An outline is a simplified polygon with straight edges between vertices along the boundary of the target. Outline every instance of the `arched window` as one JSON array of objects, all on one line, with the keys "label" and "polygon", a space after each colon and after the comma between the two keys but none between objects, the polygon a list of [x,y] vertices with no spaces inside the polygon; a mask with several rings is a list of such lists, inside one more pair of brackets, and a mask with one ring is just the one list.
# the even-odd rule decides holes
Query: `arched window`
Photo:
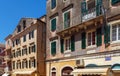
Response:
[{"label": "arched window", "polygon": [[64,67],[62,70],[62,74],[60,75],[65,76],[74,76],[70,74],[72,73],[71,72],[74,70],[70,67]]},{"label": "arched window", "polygon": [[52,75],[52,76],[56,76],[56,68],[52,68],[52,73],[51,71]]}]

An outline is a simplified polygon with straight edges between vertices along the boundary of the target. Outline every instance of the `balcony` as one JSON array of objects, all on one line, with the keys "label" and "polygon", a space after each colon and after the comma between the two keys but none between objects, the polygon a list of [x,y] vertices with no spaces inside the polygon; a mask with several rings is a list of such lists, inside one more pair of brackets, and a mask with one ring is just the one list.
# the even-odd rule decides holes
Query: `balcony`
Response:
[{"label": "balcony", "polygon": [[76,28],[77,30],[82,27],[84,27],[90,25],[94,23],[94,24],[98,22],[101,23],[103,22],[103,16],[104,14],[102,12],[102,7],[100,6],[96,6],[98,7],[95,7],[89,10],[86,10],[88,11],[81,14],[83,15],[80,15],[76,16],[65,22],[59,22],[62,23],[57,26],[57,31],[56,29],[57,33],[58,34],[67,33],[68,35],[68,32],[72,32],[75,31]]},{"label": "balcony", "polygon": [[95,7],[85,11],[85,12],[82,13],[82,22],[84,22],[92,19],[97,17],[98,16],[102,15],[102,6],[99,5]]}]

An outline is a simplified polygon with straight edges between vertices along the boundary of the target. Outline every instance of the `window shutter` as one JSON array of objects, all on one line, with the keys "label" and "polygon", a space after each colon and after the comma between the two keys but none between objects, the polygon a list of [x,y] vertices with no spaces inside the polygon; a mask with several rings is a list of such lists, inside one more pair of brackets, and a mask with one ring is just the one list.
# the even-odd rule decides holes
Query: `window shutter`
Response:
[{"label": "window shutter", "polygon": [[56,42],[52,42],[51,45],[51,54],[54,55],[56,54]]},{"label": "window shutter", "polygon": [[71,51],[75,51],[75,40],[74,36],[75,35],[71,36]]},{"label": "window shutter", "polygon": [[23,52],[24,50],[22,48],[22,55],[23,57]]},{"label": "window shutter", "polygon": [[29,59],[29,68],[31,68],[31,61]]},{"label": "window shutter", "polygon": [[108,25],[104,27],[104,43],[107,44],[110,42],[110,26]]},{"label": "window shutter", "polygon": [[103,29],[99,28],[95,31],[97,31],[97,46],[101,46],[102,42],[102,30]]},{"label": "window shutter", "polygon": [[81,12],[83,16],[87,11],[86,4],[86,0],[82,1],[84,2],[81,2]]},{"label": "window shutter", "polygon": [[34,58],[34,67],[36,67],[36,60]]},{"label": "window shutter", "polygon": [[64,53],[64,39],[62,39],[60,40],[61,46],[61,53]]},{"label": "window shutter", "polygon": [[26,59],[26,68],[28,68],[28,61]]},{"label": "window shutter", "polygon": [[34,45],[34,52],[36,52],[36,45]]},{"label": "window shutter", "polygon": [[52,20],[51,23],[51,31],[55,31],[56,29],[56,18]]},{"label": "window shutter", "polygon": [[82,36],[82,49],[85,49],[86,47],[86,33],[84,31],[81,36]]},{"label": "window shutter", "polygon": [[29,45],[29,55],[31,52],[31,47]]},{"label": "window shutter", "polygon": [[67,15],[68,13],[64,13],[64,28],[67,28],[67,20],[68,22]]},{"label": "window shutter", "polygon": [[24,68],[24,61],[22,61],[22,68]]},{"label": "window shutter", "polygon": [[99,16],[102,12],[101,8],[102,4],[102,0],[97,0],[96,3],[96,15]]},{"label": "window shutter", "polygon": [[111,4],[113,5],[119,2],[120,2],[120,0],[111,0],[112,3]]}]

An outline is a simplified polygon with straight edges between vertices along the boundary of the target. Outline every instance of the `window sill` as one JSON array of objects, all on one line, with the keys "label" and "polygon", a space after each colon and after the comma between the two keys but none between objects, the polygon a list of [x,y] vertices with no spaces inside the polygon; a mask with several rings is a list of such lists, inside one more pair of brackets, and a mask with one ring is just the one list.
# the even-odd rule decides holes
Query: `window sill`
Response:
[{"label": "window sill", "polygon": [[64,53],[68,53],[72,51],[70,50],[65,50]]},{"label": "window sill", "polygon": [[91,45],[86,47],[87,49],[94,48],[97,46],[95,45]]},{"label": "window sill", "polygon": [[115,40],[117,41],[112,41],[111,44],[113,44],[120,43],[120,40]]}]

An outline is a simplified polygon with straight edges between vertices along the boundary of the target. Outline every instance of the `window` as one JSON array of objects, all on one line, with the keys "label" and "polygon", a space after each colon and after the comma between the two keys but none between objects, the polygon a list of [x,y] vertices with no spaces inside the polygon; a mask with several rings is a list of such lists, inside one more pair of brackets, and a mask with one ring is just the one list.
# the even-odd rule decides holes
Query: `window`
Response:
[{"label": "window", "polygon": [[21,32],[21,27],[20,24],[17,28],[17,33]]},{"label": "window", "polygon": [[12,62],[13,69],[15,69],[15,61]]},{"label": "window", "polygon": [[22,62],[22,68],[28,68],[28,62],[25,58]]},{"label": "window", "polygon": [[120,0],[111,0],[111,4],[113,5],[119,3],[120,1]]},{"label": "window", "polygon": [[0,49],[0,54],[2,51],[2,49]]},{"label": "window", "polygon": [[56,18],[53,18],[51,21],[51,30],[52,32],[56,30]]},{"label": "window", "polygon": [[23,29],[27,28],[26,27],[26,22],[27,21],[23,20]]},{"label": "window", "polygon": [[16,45],[20,44],[20,39],[16,39]]},{"label": "window", "polygon": [[0,58],[0,66],[2,64],[2,60]]},{"label": "window", "polygon": [[51,0],[51,9],[54,9],[56,6],[56,0]]},{"label": "window", "polygon": [[12,44],[13,42],[13,48],[15,46],[15,42],[13,40]]},{"label": "window", "polygon": [[29,54],[32,52],[36,52],[36,45],[34,44],[35,45],[30,45],[29,48]]},{"label": "window", "polygon": [[29,67],[34,67],[35,69],[36,65],[36,59],[35,58],[31,58],[29,62]]},{"label": "window", "polygon": [[52,68],[52,76],[56,76],[56,68]]},{"label": "window", "polygon": [[115,24],[117,25],[112,26],[112,41],[115,41],[120,40],[120,24]]},{"label": "window", "polygon": [[29,33],[29,39],[34,38],[34,30],[30,32]]},{"label": "window", "polygon": [[71,21],[70,17],[71,19],[70,15],[70,11],[68,11],[64,13],[64,29],[70,27],[70,19]]},{"label": "window", "polygon": [[71,42],[70,38],[66,38],[68,39],[65,39],[65,50],[67,51],[71,49],[70,45],[71,47]]},{"label": "window", "polygon": [[26,40],[26,35],[24,35],[23,38],[23,42],[27,41]]},{"label": "window", "polygon": [[88,8],[87,6],[88,10],[94,9],[92,8],[95,8],[95,0],[89,0],[87,3]]},{"label": "window", "polygon": [[89,32],[87,37],[89,38],[87,38],[88,42],[88,46],[95,45],[95,36],[96,38],[95,34],[96,36],[95,32]]},{"label": "window", "polygon": [[18,60],[16,64],[17,68],[17,69],[21,69],[21,62],[19,61]]},{"label": "window", "polygon": [[54,42],[51,42],[51,55],[54,55],[52,56],[56,55],[56,41],[52,41]]},{"label": "window", "polygon": [[24,47],[22,50],[22,55],[26,55],[25,54],[27,55],[27,47]]}]

